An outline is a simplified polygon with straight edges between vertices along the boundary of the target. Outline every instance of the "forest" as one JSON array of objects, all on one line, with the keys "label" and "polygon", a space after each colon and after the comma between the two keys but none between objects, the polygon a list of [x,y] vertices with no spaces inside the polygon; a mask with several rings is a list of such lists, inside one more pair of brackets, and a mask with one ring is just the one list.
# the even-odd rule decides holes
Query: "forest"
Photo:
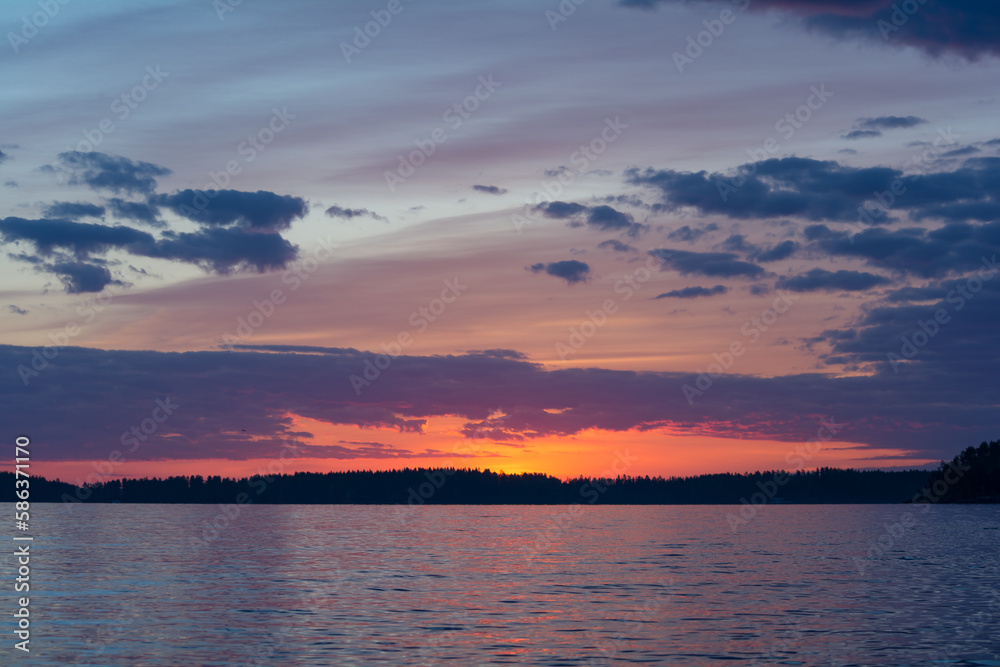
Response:
[{"label": "forest", "polygon": [[[711,504],[818,503],[891,503],[922,502],[945,503],[1000,502],[1000,440],[965,449],[950,462],[942,462],[936,470],[883,471],[827,468],[789,473],[782,471],[709,474],[687,477],[620,476],[612,479],[582,477],[566,480],[539,473],[508,474],[489,470],[444,468],[258,475],[240,479],[196,475],[161,478],[115,479],[80,486],[40,477],[28,478],[31,502],[111,503],[375,504]],[[16,501],[14,473],[0,472],[0,497],[9,502]]]}]

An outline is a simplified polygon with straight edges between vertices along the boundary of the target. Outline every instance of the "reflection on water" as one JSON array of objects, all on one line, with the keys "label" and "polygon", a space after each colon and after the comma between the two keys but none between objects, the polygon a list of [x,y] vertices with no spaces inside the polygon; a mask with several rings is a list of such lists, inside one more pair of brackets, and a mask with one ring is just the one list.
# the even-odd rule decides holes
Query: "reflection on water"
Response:
[{"label": "reflection on water", "polygon": [[734,531],[727,519],[733,506],[584,507],[508,506],[397,507],[389,506],[248,506],[231,519],[217,506],[155,505],[54,505],[33,505],[32,654],[21,664],[168,665],[482,665],[602,665],[606,664],[707,665],[843,665],[1000,664],[1000,510],[994,506],[769,506]]}]

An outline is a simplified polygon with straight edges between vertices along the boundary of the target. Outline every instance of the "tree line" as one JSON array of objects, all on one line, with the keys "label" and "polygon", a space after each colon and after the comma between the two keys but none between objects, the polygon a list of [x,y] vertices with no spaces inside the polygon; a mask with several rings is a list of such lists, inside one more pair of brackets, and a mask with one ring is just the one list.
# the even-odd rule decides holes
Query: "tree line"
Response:
[{"label": "tree line", "polygon": [[1000,503],[1000,440],[989,442],[983,442],[977,447],[969,447],[953,458],[950,463],[942,463],[922,490],[924,494],[941,502],[957,503]]},{"label": "tree line", "polygon": [[[231,503],[242,497],[247,502],[266,504],[672,504],[807,503],[898,503],[915,501],[923,495],[933,502],[1000,502],[1000,440],[968,448],[948,463],[943,462],[933,473],[925,470],[889,471],[828,468],[790,473],[779,471],[709,474],[686,477],[619,476],[614,478],[579,477],[565,481],[540,473],[509,474],[490,470],[445,468],[406,468],[398,470],[258,475],[240,479],[217,476],[173,476],[164,478],[114,479],[80,486],[40,477],[30,477],[30,497],[33,502],[132,503]],[[0,495],[6,502],[15,502],[14,472],[0,472]]]}]

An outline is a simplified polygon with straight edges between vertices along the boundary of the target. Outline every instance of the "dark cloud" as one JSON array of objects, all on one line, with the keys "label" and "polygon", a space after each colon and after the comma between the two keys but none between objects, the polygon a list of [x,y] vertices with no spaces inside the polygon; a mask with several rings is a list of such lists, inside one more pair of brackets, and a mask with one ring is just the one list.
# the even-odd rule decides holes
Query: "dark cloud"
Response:
[{"label": "dark cloud", "polygon": [[473,185],[472,189],[476,191],[488,194],[497,195],[501,195],[506,194],[508,190],[497,186],[489,185]]},{"label": "dark cloud", "polygon": [[164,227],[165,223],[159,218],[159,208],[154,205],[143,202],[136,202],[128,201],[118,198],[110,198],[107,202],[113,215],[119,218],[133,221],[153,227]]},{"label": "dark cloud", "polygon": [[[994,438],[1000,427],[995,369],[1000,363],[994,333],[1000,325],[1000,307],[984,290],[902,371],[839,377],[815,373],[769,378],[725,374],[690,404],[683,394],[683,385],[696,386],[697,373],[641,372],[578,368],[551,370],[522,360],[481,355],[395,356],[384,377],[356,393],[350,377],[361,377],[366,361],[379,354],[340,349],[318,354],[209,351],[199,352],[108,351],[64,346],[38,377],[27,373],[28,390],[19,376],[31,367],[33,348],[0,346],[0,367],[12,370],[0,375],[0,421],[32,423],[37,456],[48,461],[105,460],[112,449],[121,449],[118,436],[150,415],[159,400],[173,406],[164,426],[127,457],[131,460],[258,459],[276,457],[289,440],[313,445],[308,433],[295,430],[289,414],[327,423],[422,433],[428,419],[445,416],[466,419],[470,435],[503,405],[503,432],[528,440],[551,436],[570,436],[590,428],[622,432],[669,427],[671,431],[730,438],[803,442],[815,437],[821,416],[844,425],[837,440],[881,447],[904,447],[916,455],[936,459],[950,456],[958,443]],[[894,334],[913,329],[928,309],[891,317],[909,330],[888,325],[876,336],[861,328],[855,346],[838,351],[842,357],[882,359],[898,342]],[[939,375],[936,368],[961,361],[959,372]],[[852,341],[844,338],[832,344],[849,346]]]},{"label": "dark cloud", "polygon": [[819,224],[815,225],[809,225],[802,229],[802,233],[805,239],[809,241],[823,240],[841,236],[847,236],[844,232],[835,231],[825,225]]},{"label": "dark cloud", "polygon": [[44,266],[44,270],[57,276],[63,284],[67,293],[71,294],[100,292],[110,284],[123,285],[121,281],[114,279],[111,273],[106,267],[91,263],[73,261],[75,262],[55,262]]},{"label": "dark cloud", "polygon": [[601,205],[590,207],[578,204],[559,201],[554,201],[538,205],[536,209],[542,211],[546,217],[558,219],[572,219],[582,214],[587,213],[584,223],[576,221],[571,222],[569,226],[580,226],[584,224],[592,228],[604,231],[619,231],[634,237],[644,232],[648,229],[646,225],[634,222],[633,216],[606,205]]},{"label": "dark cloud", "polygon": [[634,194],[620,194],[616,195],[607,195],[597,200],[610,204],[615,204],[629,206],[643,210],[652,210],[653,207]]},{"label": "dark cloud", "polygon": [[757,277],[765,273],[763,268],[751,263],[740,260],[732,253],[720,253],[710,252],[704,253],[670,249],[658,249],[650,251],[651,255],[658,258],[662,263],[661,270],[673,269],[684,275],[702,275],[712,277]]},{"label": "dark cloud", "polygon": [[798,250],[799,244],[790,240],[786,240],[775,245],[768,249],[759,252],[753,255],[752,260],[759,262],[768,262],[777,261],[788,258]]},{"label": "dark cloud", "polygon": [[[908,175],[899,170],[883,167],[858,168],[841,165],[834,161],[820,161],[807,158],[780,158],[742,165],[742,176],[633,168],[626,171],[626,182],[659,190],[665,209],[695,208],[704,214],[722,214],[739,219],[797,216],[816,221],[859,221],[864,210],[872,211],[866,224],[877,224],[896,221],[884,211],[908,209],[915,218],[932,217],[956,220],[966,219],[991,220],[1000,217],[1000,157],[976,157],[967,160],[953,171]],[[880,197],[884,203],[874,204]]]},{"label": "dark cloud", "polygon": [[849,140],[854,140],[866,138],[873,138],[882,136],[882,132],[877,130],[853,130],[844,135],[843,138]]},{"label": "dark cloud", "polygon": [[30,312],[28,310],[21,308],[15,305],[8,305],[9,312],[19,315],[26,315]]},{"label": "dark cloud", "polygon": [[226,274],[245,269],[250,269],[260,272],[282,269],[297,257],[298,248],[276,233],[247,233],[237,229],[211,228],[194,233],[166,233],[147,256],[192,263],[219,274]]},{"label": "dark cloud", "polygon": [[689,299],[691,298],[712,296],[718,294],[725,294],[728,290],[724,285],[717,285],[709,288],[698,286],[692,286],[660,294],[654,299],[673,298]]},{"label": "dark cloud", "polygon": [[124,226],[110,226],[50,219],[32,220],[9,217],[0,221],[0,237],[5,243],[28,242],[41,257],[55,259],[44,262],[27,255],[18,255],[17,259],[34,263],[38,269],[56,274],[71,293],[98,291],[113,281],[109,273],[96,257],[113,249],[144,257],[158,258],[196,264],[207,270],[225,274],[244,269],[263,271],[283,268],[297,256],[297,247],[275,233],[249,233],[239,229],[212,228],[193,233],[164,232],[159,240],[148,233]]},{"label": "dark cloud", "polygon": [[589,276],[590,268],[588,264],[575,260],[566,260],[550,263],[535,263],[528,268],[533,272],[538,273],[543,272],[549,275],[561,278],[566,280],[568,284],[573,284],[585,281]]},{"label": "dark cloud", "polygon": [[857,234],[835,231],[820,224],[806,229],[806,237],[813,239],[813,248],[831,255],[864,259],[871,266],[926,278],[946,277],[950,274],[962,273],[979,264],[984,257],[990,257],[1000,251],[1000,221],[980,225],[972,225],[965,223],[953,223],[929,232],[919,228],[902,229],[891,232],[881,228],[869,228]]},{"label": "dark cloud", "polygon": [[38,273],[53,275],[62,283],[66,293],[75,294],[90,292],[99,292],[111,284],[124,286],[125,283],[113,277],[104,260],[100,258],[80,259],[64,252],[56,251],[42,258],[24,253],[8,255],[12,260],[28,264]]},{"label": "dark cloud", "polygon": [[742,177],[729,176],[720,173],[690,172],[633,168],[625,171],[627,183],[659,189],[665,208],[673,210],[691,206],[706,214],[719,213],[735,218],[800,216],[812,220],[848,220],[858,218],[857,208],[875,192],[888,189],[894,179],[902,175],[897,170],[877,167],[860,169],[841,166],[835,162],[792,157],[771,159],[742,166]]},{"label": "dark cloud", "polygon": [[123,226],[110,226],[57,219],[29,220],[13,216],[0,220],[0,235],[5,243],[24,241],[32,243],[39,254],[45,256],[52,255],[55,249],[65,250],[82,259],[94,253],[103,253],[113,248],[122,248],[134,254],[146,254],[155,244],[153,237],[147,233]]},{"label": "dark cloud", "polygon": [[587,211],[588,207],[579,204],[559,201],[553,201],[538,205],[536,209],[541,210],[546,217],[558,219],[570,218],[580,213]]},{"label": "dark cloud", "polygon": [[[96,292],[116,282],[103,255],[113,250],[138,256],[190,263],[221,275],[243,270],[265,271],[283,268],[297,257],[298,248],[276,233],[308,213],[308,204],[302,198],[265,191],[247,192],[232,190],[184,190],[169,194],[155,194],[156,177],[172,173],[167,169],[153,164],[98,152],[71,151],[59,154],[57,164],[43,166],[43,171],[65,175],[70,183],[83,183],[93,188],[144,196],[146,201],[132,201],[118,197],[106,200],[107,208],[81,202],[55,202],[45,208],[47,217],[35,221],[11,216],[0,221],[0,240],[5,243],[28,243],[35,249],[36,257],[23,252],[11,257],[34,265],[36,270],[56,275],[69,293]],[[204,228],[193,233],[164,230],[159,238],[128,226],[81,223],[65,219],[86,216],[96,217],[109,211],[114,217],[164,229],[159,216],[161,206],[198,223]]]},{"label": "dark cloud", "polygon": [[629,214],[621,212],[607,205],[600,205],[595,207],[591,208],[587,219],[587,224],[600,230],[605,231],[626,231],[633,235],[639,230],[643,229],[643,225],[637,225],[634,221],[633,217]]},{"label": "dark cloud", "polygon": [[963,147],[941,153],[941,157],[963,157],[975,154],[981,152],[979,148],[972,146]]},{"label": "dark cloud", "polygon": [[10,159],[9,155],[0,150],[0,164],[4,163]]},{"label": "dark cloud", "polygon": [[43,215],[49,218],[62,218],[75,219],[83,217],[88,217],[99,218],[105,215],[105,208],[91,203],[81,202],[54,202],[43,207]]},{"label": "dark cloud", "polygon": [[1000,348],[996,344],[995,332],[1000,328],[1000,266],[993,257],[970,267],[963,277],[934,283],[919,288],[905,287],[888,296],[887,305],[866,310],[854,327],[858,335],[839,339],[835,332],[823,332],[830,345],[830,354],[823,356],[828,363],[852,364],[858,368],[885,376],[914,380],[922,378],[933,387],[956,388],[966,383],[970,401],[978,401],[973,393],[983,392],[992,396],[998,391],[996,387],[987,388],[982,383],[1000,364]]},{"label": "dark cloud", "polygon": [[358,217],[369,217],[384,222],[388,222],[388,219],[374,212],[364,208],[358,209],[345,208],[335,205],[327,208],[325,212],[327,216],[335,218],[341,218],[349,220]]},{"label": "dark cloud", "polygon": [[957,281],[953,280],[929,286],[916,287],[912,286],[905,286],[892,291],[883,297],[885,301],[892,303],[899,302],[905,303],[925,301],[937,301],[945,298],[946,294],[950,288]]},{"label": "dark cloud", "polygon": [[109,190],[115,193],[123,193],[147,195],[155,191],[157,183],[156,177],[172,174],[170,169],[142,161],[134,161],[124,157],[97,152],[68,151],[59,154],[56,165],[45,165],[41,169],[48,173],[65,175],[69,184],[83,184],[95,190]]},{"label": "dark cloud", "polygon": [[758,249],[747,241],[745,235],[737,234],[732,234],[723,241],[721,245],[724,250],[735,252],[750,252]]},{"label": "dark cloud", "polygon": [[832,272],[816,268],[804,274],[790,277],[780,277],[775,287],[797,292],[805,292],[822,290],[831,291],[862,291],[887,284],[891,282],[888,278],[865,272],[842,270]]},{"label": "dark cloud", "polygon": [[[750,11],[781,11],[799,19],[804,27],[843,40],[867,39],[880,44],[915,47],[936,56],[948,53],[955,53],[969,60],[976,60],[985,55],[1000,55],[1000,44],[995,37],[1000,31],[1000,6],[990,0],[939,0],[931,2],[916,1],[905,3],[894,0],[826,0],[811,2],[796,2],[792,0],[755,0],[747,5]],[[627,7],[652,8],[660,4],[681,4],[687,0],[620,0],[620,4]],[[723,7],[732,7],[731,0],[708,0]]]},{"label": "dark cloud", "polygon": [[633,246],[614,239],[611,239],[598,244],[597,248],[604,249],[609,249],[618,252],[635,252],[636,250]]},{"label": "dark cloud", "polygon": [[928,122],[924,119],[913,115],[904,117],[898,116],[890,116],[859,118],[856,125],[859,129],[868,130],[887,130],[901,128],[909,128]]},{"label": "dark cloud", "polygon": [[205,226],[224,226],[235,225],[250,230],[280,231],[289,228],[293,220],[304,217],[308,210],[308,206],[304,199],[288,195],[279,195],[268,191],[246,192],[234,190],[203,191],[187,189],[168,195],[163,194],[150,197],[150,204],[167,208],[178,214]]},{"label": "dark cloud", "polygon": [[689,225],[685,225],[668,233],[668,239],[692,243],[698,240],[700,237],[709,232],[718,230],[718,224],[712,223],[700,228],[693,228]]}]

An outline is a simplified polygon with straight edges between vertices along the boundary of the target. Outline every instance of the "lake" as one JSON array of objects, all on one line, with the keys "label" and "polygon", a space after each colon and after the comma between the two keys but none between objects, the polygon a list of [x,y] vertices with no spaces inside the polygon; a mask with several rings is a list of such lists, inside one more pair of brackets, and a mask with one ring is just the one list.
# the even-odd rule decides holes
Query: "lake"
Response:
[{"label": "lake", "polygon": [[[735,506],[319,506],[81,505],[32,505],[31,654],[15,656],[24,665],[661,665],[1000,665],[1000,506],[770,505],[738,524]],[[1,656],[14,654],[7,625]],[[4,572],[13,581],[13,558],[7,554]],[[5,583],[3,601],[13,610],[13,594]]]}]

